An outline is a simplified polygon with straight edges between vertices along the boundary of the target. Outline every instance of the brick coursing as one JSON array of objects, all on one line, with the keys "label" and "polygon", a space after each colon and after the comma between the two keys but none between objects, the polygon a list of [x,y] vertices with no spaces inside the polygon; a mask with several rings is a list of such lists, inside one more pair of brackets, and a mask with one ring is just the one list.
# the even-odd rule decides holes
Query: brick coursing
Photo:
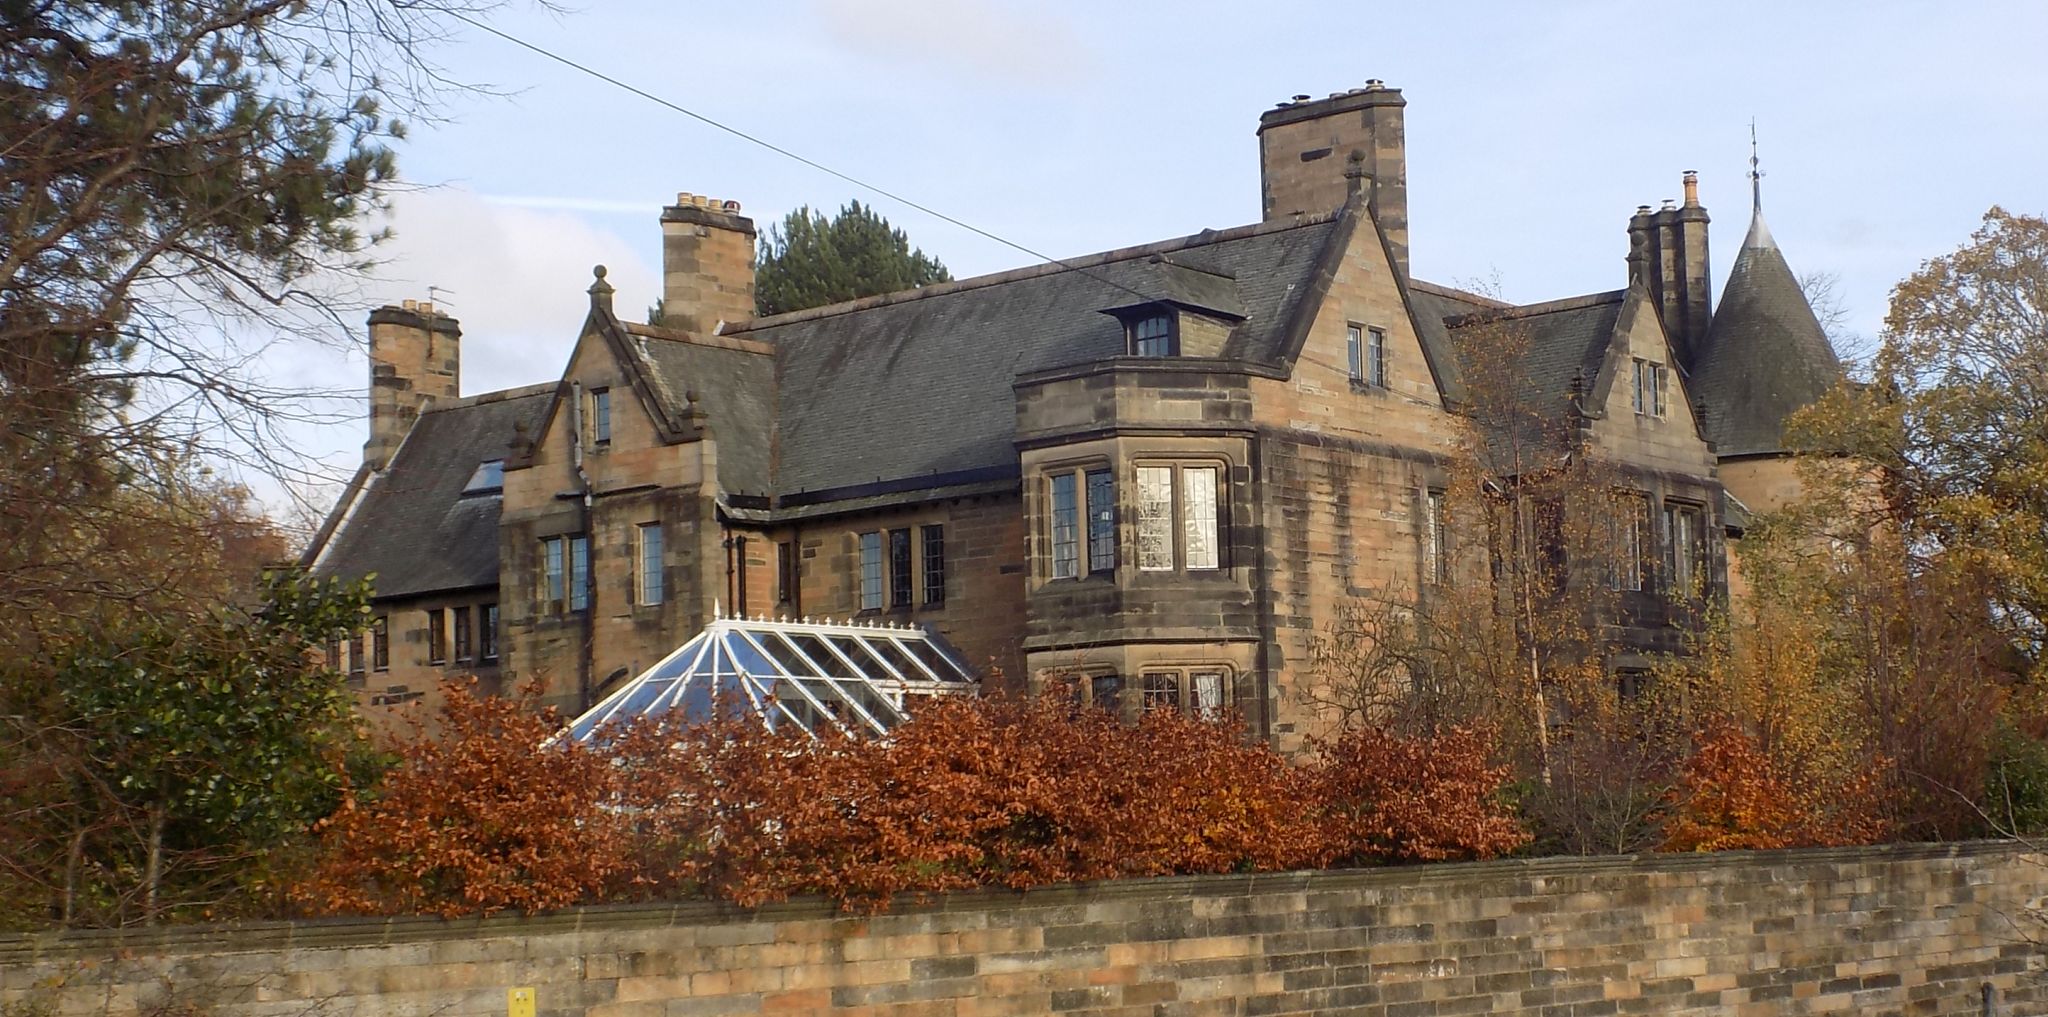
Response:
[{"label": "brick coursing", "polygon": [[0,1006],[50,1005],[52,1015],[129,1014],[166,999],[209,1003],[220,1017],[278,1017],[314,1013],[497,1015],[511,987],[534,987],[541,1017],[665,1017],[669,1015],[844,1014],[975,1017],[1016,1014],[1203,1015],[1357,1014],[1367,1017],[1507,1013],[1562,1017],[1635,1014],[1978,1014],[1981,986],[1992,985],[2002,1014],[2048,1013],[2038,921],[2024,910],[2048,889],[2045,861],[2006,844],[1979,843],[1806,851],[1520,861],[1340,872],[1148,879],[1011,893],[966,893],[864,920],[806,901],[748,911],[701,903],[581,909],[527,918],[354,920],[0,938]]}]

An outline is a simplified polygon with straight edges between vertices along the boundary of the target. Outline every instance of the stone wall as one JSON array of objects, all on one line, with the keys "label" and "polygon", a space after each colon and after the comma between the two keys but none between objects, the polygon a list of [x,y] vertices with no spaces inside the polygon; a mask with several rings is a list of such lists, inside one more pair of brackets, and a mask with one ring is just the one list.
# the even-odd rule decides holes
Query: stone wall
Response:
[{"label": "stone wall", "polygon": [[1610,1014],[1978,1014],[1983,985],[1992,985],[1999,1014],[2044,1013],[2039,920],[2027,909],[2048,890],[2048,861],[1995,843],[1842,850],[1522,861],[1339,872],[1152,879],[1014,893],[966,893],[866,920],[811,902],[746,911],[705,904],[584,909],[530,918],[304,922],[0,939],[0,1014],[165,1014],[165,1003],[217,1015],[381,1014],[450,1017],[507,1014],[508,991],[531,988],[539,1017],[861,1013],[927,1017],[985,1017],[998,1014],[1259,1015],[1340,1012],[1398,1017],[1500,1012],[1589,1017]]}]

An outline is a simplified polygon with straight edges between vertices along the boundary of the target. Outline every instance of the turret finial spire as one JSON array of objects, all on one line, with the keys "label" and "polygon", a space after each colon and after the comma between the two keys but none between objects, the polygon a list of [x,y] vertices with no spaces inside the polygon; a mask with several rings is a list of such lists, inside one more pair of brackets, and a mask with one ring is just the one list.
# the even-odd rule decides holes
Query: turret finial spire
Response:
[{"label": "turret finial spire", "polygon": [[1760,184],[1762,175],[1759,165],[1756,125],[1756,120],[1752,118],[1750,126],[1752,149],[1750,176],[1752,180],[1753,202],[1753,212],[1760,212],[1761,206],[1761,193]]}]

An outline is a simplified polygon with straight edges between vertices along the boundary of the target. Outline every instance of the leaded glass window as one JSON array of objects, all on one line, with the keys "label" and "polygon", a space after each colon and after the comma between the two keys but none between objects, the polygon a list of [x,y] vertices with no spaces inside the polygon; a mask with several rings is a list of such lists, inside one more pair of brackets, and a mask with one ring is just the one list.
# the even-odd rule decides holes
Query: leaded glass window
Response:
[{"label": "leaded glass window", "polygon": [[1180,709],[1180,699],[1179,678],[1178,674],[1149,672],[1143,675],[1143,707],[1146,711],[1157,710],[1166,710],[1176,712]]},{"label": "leaded glass window", "polygon": [[1217,470],[1212,467],[1190,467],[1182,469],[1186,565],[1189,570],[1208,570],[1218,568],[1220,563]]},{"label": "leaded glass window", "polygon": [[589,545],[587,537],[579,535],[568,538],[569,562],[568,588],[569,610],[581,611],[588,609],[590,588],[589,577]]},{"label": "leaded glass window", "polygon": [[946,568],[944,530],[943,524],[929,524],[921,527],[924,589],[924,596],[926,605],[937,605],[946,601]]},{"label": "leaded glass window", "polygon": [[879,610],[883,603],[882,534],[877,530],[860,534],[860,606],[862,610]]},{"label": "leaded glass window", "polygon": [[665,589],[663,568],[664,550],[664,537],[661,523],[642,523],[638,528],[639,559],[638,564],[638,602],[643,605],[659,605],[665,601]]},{"label": "leaded glass window", "polygon": [[499,618],[497,603],[482,605],[479,609],[479,628],[478,633],[479,647],[478,656],[481,661],[494,661],[498,658],[497,635]]},{"label": "leaded glass window", "polygon": [[1145,571],[1166,571],[1174,569],[1174,560],[1172,467],[1142,466],[1136,470],[1138,489],[1138,567]]},{"label": "leaded glass window", "polygon": [[1090,574],[1112,573],[1116,565],[1115,499],[1113,474],[1106,469],[1088,471],[1085,475],[1086,483],[1086,509],[1088,516],[1088,570]]},{"label": "leaded glass window", "polygon": [[1615,590],[1638,591],[1643,590],[1644,556],[1648,545],[1646,539],[1650,521],[1650,507],[1648,498],[1634,492],[1615,495],[1609,518],[1610,588]]},{"label": "leaded glass window", "polygon": [[913,563],[911,541],[911,531],[907,529],[888,530],[890,586],[890,603],[892,607],[902,608],[909,607],[913,601]]},{"label": "leaded glass window", "polygon": [[1195,714],[1204,719],[1216,719],[1228,708],[1227,687],[1224,673],[1220,671],[1193,671],[1189,677],[1190,706]]},{"label": "leaded glass window", "polygon": [[564,545],[563,538],[556,537],[543,539],[543,567],[542,598],[552,607],[557,608],[564,596]]},{"label": "leaded glass window", "polygon": [[1424,576],[1426,581],[1433,583],[1443,583],[1448,577],[1448,533],[1445,494],[1438,490],[1428,490],[1424,496],[1425,528],[1425,543]]},{"label": "leaded glass window", "polygon": [[1078,505],[1075,474],[1069,472],[1055,474],[1050,478],[1052,567],[1051,576],[1055,579],[1077,578],[1079,571],[1078,530]]},{"label": "leaded glass window", "polygon": [[1664,526],[1665,532],[1664,563],[1668,592],[1675,596],[1691,596],[1700,592],[1695,586],[1702,571],[1703,548],[1700,510],[1698,506],[1667,502],[1664,508]]}]

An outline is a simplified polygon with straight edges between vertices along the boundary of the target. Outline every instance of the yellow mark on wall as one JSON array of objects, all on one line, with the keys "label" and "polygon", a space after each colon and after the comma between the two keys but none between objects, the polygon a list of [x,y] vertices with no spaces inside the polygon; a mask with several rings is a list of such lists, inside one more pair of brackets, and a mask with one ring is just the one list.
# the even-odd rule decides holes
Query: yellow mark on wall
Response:
[{"label": "yellow mark on wall", "polygon": [[508,990],[508,1017],[535,1017],[536,1010],[535,991],[533,987],[521,987]]}]

